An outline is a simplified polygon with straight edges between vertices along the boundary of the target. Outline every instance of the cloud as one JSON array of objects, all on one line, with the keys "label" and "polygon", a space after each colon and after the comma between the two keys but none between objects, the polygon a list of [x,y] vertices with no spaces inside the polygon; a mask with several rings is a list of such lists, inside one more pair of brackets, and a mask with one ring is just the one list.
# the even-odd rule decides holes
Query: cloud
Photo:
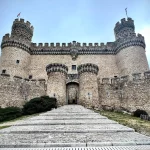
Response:
[{"label": "cloud", "polygon": [[150,25],[146,25],[140,29],[139,32],[141,34],[145,37],[146,49],[146,54],[148,61],[150,67]]}]

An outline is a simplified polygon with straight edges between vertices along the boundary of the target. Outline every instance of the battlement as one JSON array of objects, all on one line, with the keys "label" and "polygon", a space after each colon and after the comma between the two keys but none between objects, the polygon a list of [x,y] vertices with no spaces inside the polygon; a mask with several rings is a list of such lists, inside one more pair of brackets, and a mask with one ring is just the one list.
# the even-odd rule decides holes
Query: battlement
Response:
[{"label": "battlement", "polygon": [[68,47],[98,47],[103,48],[112,47],[114,46],[114,42],[107,42],[106,44],[102,43],[81,43],[74,41],[71,43],[72,42],[68,43],[31,43],[31,47],[33,48],[37,48],[37,49],[42,48],[46,48],[61,47],[61,48]]},{"label": "battlement", "polygon": [[65,74],[67,74],[68,70],[68,67],[66,65],[58,63],[54,63],[50,64],[46,66],[46,70],[47,74],[48,74],[52,72],[61,72]]},{"label": "battlement", "polygon": [[34,28],[29,21],[26,21],[25,23],[24,19],[20,18],[19,20],[18,18],[14,20],[13,25],[16,24],[23,24],[27,27],[33,31],[34,29]]},{"label": "battlement", "polygon": [[19,76],[13,76],[13,78],[9,75],[11,74],[0,74],[0,78],[3,78],[4,81],[4,78],[9,81],[16,82],[17,81],[21,83],[26,82],[44,82],[47,80],[43,79],[31,79],[23,78]]},{"label": "battlement", "polygon": [[78,70],[79,75],[83,73],[87,72],[91,73],[89,72],[96,74],[97,75],[99,70],[98,66],[94,64],[90,63],[85,63],[87,64],[82,64],[78,66],[77,70]]},{"label": "battlement", "polygon": [[123,28],[127,27],[128,28],[132,28],[134,31],[135,27],[134,24],[134,20],[131,19],[133,18],[127,18],[127,21],[124,17],[122,20],[121,18],[121,22],[117,22],[115,26],[114,31],[116,34],[122,30]]},{"label": "battlement", "polygon": [[2,39],[2,41],[6,41],[10,40],[11,35],[8,33],[4,35]]},{"label": "battlement", "polygon": [[110,78],[102,78],[102,82],[100,83],[105,84],[116,84],[126,82],[132,81],[130,82],[134,81],[135,82],[141,81],[145,81],[149,80],[150,82],[150,71],[147,71],[143,73],[133,73],[131,76],[131,78],[129,78],[129,75],[125,76]]}]

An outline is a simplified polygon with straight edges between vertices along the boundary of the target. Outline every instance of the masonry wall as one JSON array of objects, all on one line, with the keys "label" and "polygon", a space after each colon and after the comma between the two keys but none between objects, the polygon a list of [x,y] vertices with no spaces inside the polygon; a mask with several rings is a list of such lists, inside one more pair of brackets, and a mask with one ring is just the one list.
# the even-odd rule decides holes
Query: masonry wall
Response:
[{"label": "masonry wall", "polygon": [[32,55],[31,58],[30,72],[29,74],[33,75],[33,78],[38,79],[38,78],[42,78],[47,79],[47,74],[45,69],[48,64],[54,63],[58,63],[65,64],[68,68],[68,74],[72,74],[77,73],[77,70],[72,70],[72,65],[76,65],[79,66],[80,64],[91,63],[96,64],[99,68],[100,72],[99,70],[98,78],[103,78],[107,76],[108,77],[113,77],[118,75],[118,69],[116,65],[115,55],[79,55],[76,60],[72,60],[72,57],[69,55]]},{"label": "masonry wall", "polygon": [[64,73],[58,72],[52,72],[48,74],[47,89],[47,95],[51,97],[56,97],[58,105],[62,106],[63,105],[67,104],[66,95],[66,75]]},{"label": "masonry wall", "polygon": [[[6,70],[6,73],[11,75],[12,76],[19,76],[23,78],[28,78],[29,76],[29,68],[28,68],[30,65],[30,55],[29,53],[25,51],[20,48],[14,47],[6,47],[2,49],[1,66],[2,71],[3,69]],[[19,60],[19,63],[16,63],[17,60]]]},{"label": "masonry wall", "polygon": [[143,72],[149,70],[149,68],[145,52],[145,49],[140,46],[132,46],[125,48],[120,51],[120,52],[116,54],[116,60],[117,66],[119,69],[119,74],[120,76],[129,75],[129,74]]},{"label": "masonry wall", "polygon": [[93,107],[97,108],[95,107],[99,108],[99,100],[98,89],[97,78],[96,74],[89,72],[85,72],[81,74],[80,73],[79,80],[79,101],[78,103],[86,107]]},{"label": "masonry wall", "polygon": [[135,78],[127,81],[121,80],[120,79],[114,83],[111,83],[110,78],[108,83],[100,82],[99,84],[99,93],[101,106],[103,109],[114,110],[126,110],[130,112],[132,112],[138,109],[146,110],[150,115],[150,78],[146,79],[145,76],[144,76],[139,79],[135,79]]},{"label": "masonry wall", "polygon": [[40,96],[45,95],[45,82],[44,80],[36,81],[30,81],[23,79],[22,79],[19,77],[10,77],[9,75],[5,74],[4,75],[0,75],[0,106],[2,107],[6,107],[13,106],[22,107],[25,103],[26,102],[35,97],[36,97]]}]

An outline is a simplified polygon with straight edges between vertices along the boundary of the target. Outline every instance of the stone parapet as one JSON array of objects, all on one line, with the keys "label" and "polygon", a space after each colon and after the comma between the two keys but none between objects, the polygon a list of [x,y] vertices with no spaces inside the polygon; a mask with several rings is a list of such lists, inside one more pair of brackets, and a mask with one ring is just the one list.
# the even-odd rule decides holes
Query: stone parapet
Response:
[{"label": "stone parapet", "polygon": [[117,22],[115,26],[114,30],[116,34],[120,32],[121,30],[125,28],[125,27],[130,28],[134,30],[135,28],[134,24],[134,20],[131,19],[133,18],[127,18],[127,21],[124,17],[122,20],[121,18],[121,22]]},{"label": "stone parapet", "polygon": [[11,35],[15,38],[15,37],[19,37],[21,40],[25,40],[26,41],[31,42],[33,34],[33,25],[32,27],[29,21],[25,22],[24,23],[24,19],[20,19],[19,21],[19,19],[15,19],[15,21],[13,23]]},{"label": "stone parapet", "polygon": [[22,40],[18,38],[18,39],[11,36],[9,35],[11,34],[5,34],[3,37],[2,41],[1,46],[2,49],[6,47],[16,47],[21,49],[29,53],[30,55],[31,51],[30,48],[30,44],[26,41],[22,41]]},{"label": "stone parapet", "polygon": [[48,74],[52,72],[60,72],[66,74],[67,74],[68,70],[68,67],[65,65],[57,63],[52,63],[54,64],[50,64],[46,66],[47,75]]},{"label": "stone parapet", "polygon": [[117,45],[115,49],[115,52],[116,54],[121,50],[131,46],[139,46],[144,48],[145,50],[145,42],[144,38],[141,34],[137,34],[137,36],[134,32],[132,35],[125,38],[121,38],[116,41],[116,45]]},{"label": "stone parapet", "polygon": [[83,73],[87,72],[91,73],[89,72],[96,74],[97,75],[99,70],[98,66],[94,64],[88,63],[84,64],[82,64],[78,66],[77,70],[78,70],[79,75]]}]

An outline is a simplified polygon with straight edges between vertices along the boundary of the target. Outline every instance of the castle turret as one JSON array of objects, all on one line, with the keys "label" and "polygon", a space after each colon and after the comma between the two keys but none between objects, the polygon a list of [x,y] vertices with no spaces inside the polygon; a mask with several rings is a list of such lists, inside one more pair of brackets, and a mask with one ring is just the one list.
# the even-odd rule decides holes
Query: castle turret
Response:
[{"label": "castle turret", "polygon": [[85,64],[80,64],[82,65],[78,66],[79,80],[79,104],[80,104],[86,107],[93,107],[97,108],[99,107],[99,103],[98,88],[97,76],[99,69],[97,65],[89,63]]},{"label": "castle turret", "polygon": [[128,18],[127,20],[124,18],[122,20],[121,18],[121,23],[117,22],[115,27],[114,29],[116,41],[115,40],[116,46],[116,62],[121,76],[124,75],[129,75],[136,72],[143,72],[149,69],[147,59],[145,53],[145,43],[144,38],[141,34],[137,34],[136,36],[134,22],[131,18]]},{"label": "castle turret", "polygon": [[20,76],[24,78],[28,78],[29,74],[30,58],[30,46],[33,34],[33,28],[30,24],[30,22],[24,22],[24,19],[15,19],[15,20],[13,23],[12,28],[11,35],[7,34],[4,36],[3,37],[1,45],[2,53],[1,64],[2,62],[2,73],[7,73],[11,75],[12,76]]},{"label": "castle turret", "polygon": [[51,97],[56,97],[58,105],[62,105],[66,104],[66,76],[68,71],[68,67],[62,64],[55,63],[53,64],[48,64],[50,65],[46,66],[47,76],[48,74],[47,89],[47,95],[49,95]]}]

